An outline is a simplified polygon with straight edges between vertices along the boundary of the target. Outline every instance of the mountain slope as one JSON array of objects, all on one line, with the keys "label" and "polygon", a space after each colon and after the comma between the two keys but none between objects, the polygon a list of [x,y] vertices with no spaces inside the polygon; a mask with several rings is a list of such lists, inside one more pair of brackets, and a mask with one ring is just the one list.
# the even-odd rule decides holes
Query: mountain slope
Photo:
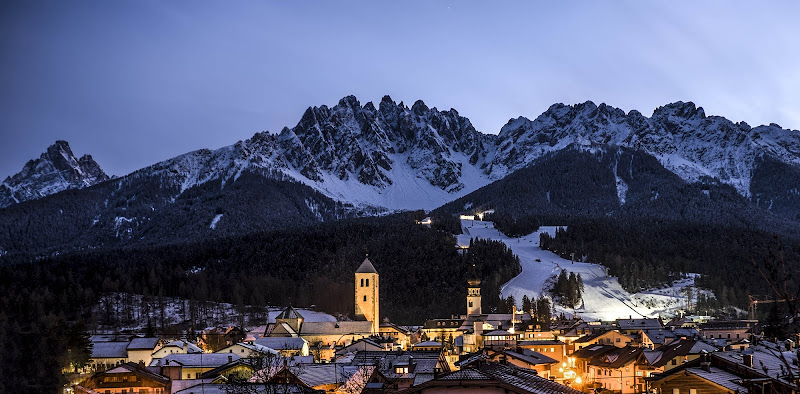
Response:
[{"label": "mountain slope", "polygon": [[105,174],[98,164],[88,154],[76,159],[67,142],[59,140],[48,148],[39,158],[28,162],[18,174],[7,177],[0,187],[0,208],[24,201],[36,199],[66,190],[87,187],[108,180],[109,176]]}]

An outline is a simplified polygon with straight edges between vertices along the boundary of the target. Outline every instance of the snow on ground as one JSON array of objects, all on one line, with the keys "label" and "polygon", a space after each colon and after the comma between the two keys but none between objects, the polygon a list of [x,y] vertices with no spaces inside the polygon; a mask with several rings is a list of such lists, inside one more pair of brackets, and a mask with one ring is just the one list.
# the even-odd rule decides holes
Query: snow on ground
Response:
[{"label": "snow on ground", "polygon": [[220,219],[222,218],[223,214],[217,214],[212,220],[209,227],[211,228],[209,229],[215,229]]},{"label": "snow on ground", "polygon": [[[104,316],[108,313],[113,316],[113,320],[121,323],[115,327],[101,326],[99,330],[113,332],[121,330],[143,331],[147,326],[148,319],[157,326],[160,319],[160,310],[157,296],[146,298],[140,294],[111,293],[102,296],[99,302],[94,307],[95,313],[99,316]],[[238,326],[242,320],[240,316],[243,312],[245,327],[264,324],[264,318],[268,317],[269,322],[274,322],[277,315],[286,308],[282,307],[261,307],[245,306],[243,310],[238,310],[234,305],[227,303],[206,302],[204,307],[197,306],[197,322],[205,326]],[[178,298],[164,297],[164,319],[166,325],[181,324],[190,318],[190,305],[188,300]],[[336,321],[336,317],[325,313],[301,308],[295,308],[308,322]],[[257,321],[251,321],[254,317]]]},{"label": "snow on ground", "polygon": [[[501,291],[502,298],[513,295],[519,307],[523,296],[538,297],[548,278],[559,274],[562,269],[580,274],[584,283],[583,305],[574,312],[586,320],[613,320],[617,318],[671,316],[685,304],[685,298],[679,289],[694,284],[694,276],[676,283],[671,288],[651,290],[633,295],[624,290],[616,277],[607,277],[606,269],[603,265],[581,262],[572,262],[553,253],[539,248],[540,234],[544,232],[554,235],[558,226],[542,226],[537,232],[518,238],[509,238],[495,229],[492,222],[482,221],[462,220],[463,233],[457,239],[459,246],[468,246],[471,238],[481,238],[502,241],[519,257],[522,270],[520,274],[502,286]],[[573,311],[557,306],[557,311],[570,315]]]}]

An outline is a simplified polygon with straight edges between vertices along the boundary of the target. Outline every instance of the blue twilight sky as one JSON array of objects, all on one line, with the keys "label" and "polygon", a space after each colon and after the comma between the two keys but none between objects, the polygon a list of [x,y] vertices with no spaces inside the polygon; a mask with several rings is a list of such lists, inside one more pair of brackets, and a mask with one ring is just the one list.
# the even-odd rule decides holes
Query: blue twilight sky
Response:
[{"label": "blue twilight sky", "polygon": [[160,160],[200,148],[219,148],[263,130],[277,132],[284,126],[294,126],[308,105],[335,105],[340,98],[353,93],[363,102],[378,102],[385,93],[409,105],[419,98],[440,109],[455,108],[481,131],[495,134],[510,117],[535,117],[557,101],[569,104],[591,100],[650,115],[658,105],[680,100],[694,102],[712,114],[755,125],[775,122],[786,128],[800,129],[800,1],[550,1],[546,2],[438,1],[93,1],[6,1],[0,3],[0,180],[20,170],[26,161],[36,157],[58,138],[68,140],[77,156],[89,152],[109,174],[122,175]]}]

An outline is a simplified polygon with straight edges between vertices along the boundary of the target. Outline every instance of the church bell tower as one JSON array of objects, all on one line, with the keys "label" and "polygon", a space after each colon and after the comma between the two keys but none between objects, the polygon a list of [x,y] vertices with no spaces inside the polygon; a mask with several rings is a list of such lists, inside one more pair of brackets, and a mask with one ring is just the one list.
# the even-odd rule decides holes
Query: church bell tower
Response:
[{"label": "church bell tower", "polygon": [[470,278],[467,282],[468,283],[467,306],[467,316],[476,315],[482,315],[481,304],[480,283],[482,282],[478,278],[475,269],[475,265],[473,264],[471,273]]},{"label": "church bell tower", "polygon": [[368,258],[366,258],[355,272],[355,313],[356,317],[372,322],[372,333],[378,333],[380,324],[379,315],[379,275]]}]

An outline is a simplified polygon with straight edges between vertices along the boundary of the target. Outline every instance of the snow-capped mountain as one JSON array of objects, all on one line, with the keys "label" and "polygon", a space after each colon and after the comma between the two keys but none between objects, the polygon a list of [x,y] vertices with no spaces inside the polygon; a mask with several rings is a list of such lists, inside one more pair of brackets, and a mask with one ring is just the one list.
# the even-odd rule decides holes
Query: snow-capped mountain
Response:
[{"label": "snow-capped mountain", "polygon": [[688,182],[694,182],[705,176],[718,179],[733,186],[742,195],[751,196],[750,184],[753,172],[761,159],[768,157],[793,166],[800,166],[800,132],[783,129],[774,124],[752,128],[744,122],[734,123],[724,117],[706,116],[703,109],[691,103],[676,102],[657,108],[650,119],[633,110],[626,114],[622,110],[602,104],[598,106],[588,101],[574,106],[555,104],[533,121],[523,117],[510,120],[501,130],[494,155],[491,159],[490,173],[499,174],[512,171],[526,165],[547,152],[560,150],[571,144],[587,146],[605,144],[622,146],[642,150],[658,158],[662,164]]},{"label": "snow-capped mountain", "polygon": [[88,154],[76,159],[67,142],[59,140],[48,148],[38,159],[30,160],[19,173],[6,178],[0,187],[0,208],[16,203],[40,198],[69,189],[77,189],[91,186],[109,179],[97,163]]},{"label": "snow-capped mountain", "polygon": [[[298,181],[338,201],[380,210],[431,209],[465,195],[530,164],[546,153],[561,150],[571,145],[585,146],[614,145],[643,151],[656,157],[667,168],[689,183],[709,176],[731,185],[743,196],[752,196],[751,181],[756,169],[765,158],[796,168],[800,165],[800,132],[783,129],[774,124],[752,128],[743,122],[734,123],[722,117],[707,115],[692,103],[677,102],[657,108],[650,119],[634,109],[628,113],[605,104],[596,105],[590,101],[575,105],[555,104],[533,120],[522,117],[510,120],[497,135],[483,134],[455,110],[440,111],[419,101],[409,108],[385,95],[377,107],[371,101],[362,106],[354,96],[347,96],[332,107],[309,107],[294,128],[285,128],[279,133],[259,132],[249,139],[217,150],[198,150],[150,166],[117,180],[119,188],[137,179],[158,176],[164,187],[174,188],[174,197],[191,187],[215,180],[224,185],[246,171],[276,179]],[[21,173],[9,178],[3,186],[4,205],[39,197],[68,188],[95,183],[108,178],[89,157],[74,160],[65,143],[59,142],[38,160],[30,162]]]}]

